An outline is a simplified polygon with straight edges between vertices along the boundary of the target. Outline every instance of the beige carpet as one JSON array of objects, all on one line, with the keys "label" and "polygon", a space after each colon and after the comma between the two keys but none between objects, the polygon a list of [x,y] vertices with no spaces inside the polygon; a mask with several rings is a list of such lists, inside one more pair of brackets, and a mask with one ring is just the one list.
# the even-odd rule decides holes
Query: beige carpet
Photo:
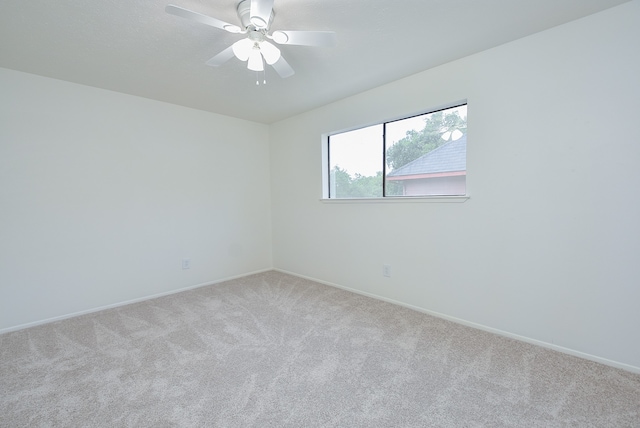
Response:
[{"label": "beige carpet", "polygon": [[6,427],[439,427],[521,426],[526,427],[640,427],[640,376],[456,324],[407,309],[276,272],[269,272],[161,298],[11,333],[0,336],[0,426]]}]

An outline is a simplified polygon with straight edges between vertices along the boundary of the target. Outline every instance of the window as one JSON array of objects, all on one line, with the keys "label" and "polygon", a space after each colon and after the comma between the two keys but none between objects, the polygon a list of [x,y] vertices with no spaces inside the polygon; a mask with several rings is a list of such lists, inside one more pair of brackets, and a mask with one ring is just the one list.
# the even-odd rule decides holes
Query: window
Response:
[{"label": "window", "polygon": [[327,146],[328,188],[326,196],[330,198],[367,198],[429,196],[450,196],[466,194],[467,105],[463,104],[427,113],[328,136]]}]

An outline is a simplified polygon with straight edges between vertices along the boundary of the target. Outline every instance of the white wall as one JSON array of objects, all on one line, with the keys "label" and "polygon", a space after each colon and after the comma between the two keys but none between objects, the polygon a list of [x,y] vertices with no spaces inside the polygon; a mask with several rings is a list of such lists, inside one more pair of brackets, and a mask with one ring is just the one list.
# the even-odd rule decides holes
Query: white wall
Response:
[{"label": "white wall", "polygon": [[[640,2],[636,0],[603,12],[410,77],[272,125],[271,130],[271,161],[274,267],[396,301],[576,353],[638,371],[640,367],[640,273],[640,202],[636,194],[640,184],[640,139],[638,129],[640,58]],[[468,99],[468,132],[467,186],[471,198],[465,203],[344,204],[321,203],[321,134],[394,118],[464,99]],[[391,264],[393,278],[382,278],[382,263]]]},{"label": "white wall", "polygon": [[[9,70],[0,69],[0,242],[0,330],[136,299],[272,267],[271,247],[268,126]],[[181,270],[181,258],[191,257],[191,270]]]}]

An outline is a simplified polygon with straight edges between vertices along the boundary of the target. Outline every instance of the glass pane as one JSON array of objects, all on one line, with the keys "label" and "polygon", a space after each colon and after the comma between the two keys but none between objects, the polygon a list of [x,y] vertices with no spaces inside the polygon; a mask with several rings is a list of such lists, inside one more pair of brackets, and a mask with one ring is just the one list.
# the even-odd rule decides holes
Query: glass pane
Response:
[{"label": "glass pane", "polygon": [[365,128],[329,136],[329,165],[330,169],[329,186],[329,198],[355,198],[382,197],[383,179],[382,175],[383,163],[383,143],[382,132],[383,126],[379,124]]},{"label": "glass pane", "polygon": [[467,105],[387,123],[386,128],[386,180],[385,196],[415,196],[460,195],[466,194],[466,183]]}]

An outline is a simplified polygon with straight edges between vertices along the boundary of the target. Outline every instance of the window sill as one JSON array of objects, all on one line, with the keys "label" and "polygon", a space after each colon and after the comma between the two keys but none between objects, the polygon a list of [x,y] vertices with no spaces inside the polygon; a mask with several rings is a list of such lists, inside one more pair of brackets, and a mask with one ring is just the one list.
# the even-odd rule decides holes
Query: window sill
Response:
[{"label": "window sill", "polygon": [[369,203],[447,203],[464,203],[471,197],[468,195],[461,195],[459,196],[452,196],[408,197],[395,197],[373,198],[323,198],[319,201],[323,203],[334,204]]}]

